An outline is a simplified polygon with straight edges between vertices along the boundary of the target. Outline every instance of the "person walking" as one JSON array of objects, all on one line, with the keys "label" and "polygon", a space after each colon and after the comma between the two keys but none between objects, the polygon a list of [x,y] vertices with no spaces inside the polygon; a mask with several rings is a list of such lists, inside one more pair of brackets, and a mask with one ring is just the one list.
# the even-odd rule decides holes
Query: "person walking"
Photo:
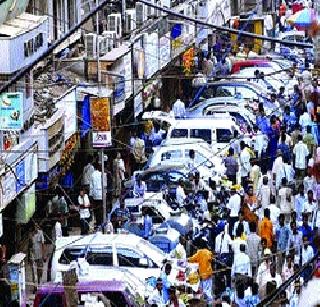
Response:
[{"label": "person walking", "polygon": [[201,240],[200,244],[200,248],[192,257],[188,258],[188,262],[193,263],[198,263],[199,265],[199,274],[201,279],[200,284],[200,286],[204,294],[206,300],[209,304],[213,301],[212,284],[213,271],[212,266],[213,255],[212,253],[208,248],[207,242],[205,240]]},{"label": "person walking", "polygon": [[173,106],[172,110],[176,119],[181,119],[186,117],[186,113],[185,106],[184,102],[179,99],[177,99]]},{"label": "person walking", "polygon": [[256,273],[258,268],[260,257],[260,255],[262,251],[261,237],[256,233],[257,229],[257,227],[256,223],[252,222],[249,224],[250,232],[250,233],[247,238],[248,254],[248,255],[250,259],[251,270],[253,277]]},{"label": "person walking", "polygon": [[229,152],[227,157],[224,159],[224,163],[226,168],[226,172],[225,173],[228,178],[232,183],[234,186],[237,182],[237,174],[239,170],[239,165],[234,155],[234,150],[233,148],[229,148]]},{"label": "person walking", "polygon": [[123,159],[121,158],[121,154],[122,153],[118,152],[115,160],[114,161],[114,172],[115,176],[114,180],[115,184],[115,196],[118,197],[119,197],[121,190],[121,184],[124,179],[125,181],[125,165]]},{"label": "person walking", "polygon": [[90,203],[89,198],[84,188],[81,188],[78,198],[79,211],[80,217],[80,223],[81,235],[87,235],[89,231],[90,213]]}]

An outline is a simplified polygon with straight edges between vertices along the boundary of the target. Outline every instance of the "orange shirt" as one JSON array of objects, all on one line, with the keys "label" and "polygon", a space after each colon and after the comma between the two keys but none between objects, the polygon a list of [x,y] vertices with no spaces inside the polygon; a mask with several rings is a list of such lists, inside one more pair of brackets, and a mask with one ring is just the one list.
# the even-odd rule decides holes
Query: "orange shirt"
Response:
[{"label": "orange shirt", "polygon": [[207,249],[201,249],[197,251],[198,252],[188,259],[188,262],[194,263],[198,263],[199,265],[199,274],[202,279],[205,280],[209,278],[213,275],[212,264],[213,255],[212,252]]},{"label": "orange shirt", "polygon": [[273,235],[273,226],[272,222],[268,219],[264,217],[259,226],[259,234],[262,239],[265,238],[267,242],[267,247],[270,248],[272,247]]}]

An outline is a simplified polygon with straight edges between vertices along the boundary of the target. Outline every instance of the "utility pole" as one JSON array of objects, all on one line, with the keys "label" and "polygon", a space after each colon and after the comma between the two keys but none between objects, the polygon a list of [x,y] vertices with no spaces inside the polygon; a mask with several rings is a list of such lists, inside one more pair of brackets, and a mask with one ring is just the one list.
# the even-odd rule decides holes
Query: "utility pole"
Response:
[{"label": "utility pole", "polygon": [[[107,214],[106,201],[106,195],[104,177],[105,177],[104,162],[104,150],[105,149],[101,148],[101,174],[102,196],[103,222],[104,224],[107,220],[106,216]],[[101,75],[100,58],[100,54],[99,33],[99,11],[97,11],[96,16],[96,24],[97,44],[97,71],[98,91],[98,96],[101,97]],[[100,5],[99,4],[99,0],[96,0],[96,6]]]}]

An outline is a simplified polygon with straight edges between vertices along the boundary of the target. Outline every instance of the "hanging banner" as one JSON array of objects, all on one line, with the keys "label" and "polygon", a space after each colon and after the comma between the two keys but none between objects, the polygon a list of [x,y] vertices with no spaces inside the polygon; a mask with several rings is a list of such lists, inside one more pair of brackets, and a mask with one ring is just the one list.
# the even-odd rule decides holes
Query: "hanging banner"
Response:
[{"label": "hanging banner", "polygon": [[1,202],[0,209],[2,209],[14,199],[16,195],[16,178],[14,174],[10,171],[8,170],[5,174],[1,176],[1,195],[2,197]]},{"label": "hanging banner", "polygon": [[111,110],[110,105],[111,103],[110,98],[91,98],[90,101],[91,107],[90,105],[91,117],[92,129],[93,143],[93,147],[98,148],[102,148],[107,147],[112,145],[111,132]]},{"label": "hanging banner", "polygon": [[157,33],[153,33],[149,34],[145,33],[143,37],[143,41],[145,53],[145,68],[144,70],[146,79],[149,79],[158,71],[159,67],[158,54],[159,50],[158,45],[158,35]]},{"label": "hanging banner", "polygon": [[192,70],[192,68],[194,65],[194,48],[189,48],[185,53],[184,51],[183,58],[183,62],[184,72],[186,75],[190,75]]},{"label": "hanging banner", "polygon": [[125,99],[129,98],[131,96],[132,92],[132,72],[131,53],[129,53],[125,55],[123,60],[124,62],[124,67],[125,85]]},{"label": "hanging banner", "polygon": [[35,211],[35,185],[33,184],[30,188],[23,193],[17,202],[16,218],[16,222],[18,223],[22,223],[24,224],[29,222],[33,215]]},{"label": "hanging banner", "polygon": [[0,130],[19,130],[23,128],[23,93],[5,93],[0,96]]},{"label": "hanging banner", "polygon": [[16,192],[17,194],[24,188],[26,184],[25,179],[25,164],[24,159],[17,164],[15,168],[16,180]]}]

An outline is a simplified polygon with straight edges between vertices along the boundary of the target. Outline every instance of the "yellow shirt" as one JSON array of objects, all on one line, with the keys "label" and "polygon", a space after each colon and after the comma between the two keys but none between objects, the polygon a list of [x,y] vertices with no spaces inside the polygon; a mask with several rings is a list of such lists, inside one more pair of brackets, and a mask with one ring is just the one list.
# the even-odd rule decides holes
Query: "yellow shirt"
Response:
[{"label": "yellow shirt", "polygon": [[209,278],[213,275],[212,264],[213,255],[212,252],[207,249],[201,249],[197,251],[198,252],[188,259],[188,262],[194,263],[198,263],[199,265],[199,274],[201,278],[201,279],[205,280]]}]

